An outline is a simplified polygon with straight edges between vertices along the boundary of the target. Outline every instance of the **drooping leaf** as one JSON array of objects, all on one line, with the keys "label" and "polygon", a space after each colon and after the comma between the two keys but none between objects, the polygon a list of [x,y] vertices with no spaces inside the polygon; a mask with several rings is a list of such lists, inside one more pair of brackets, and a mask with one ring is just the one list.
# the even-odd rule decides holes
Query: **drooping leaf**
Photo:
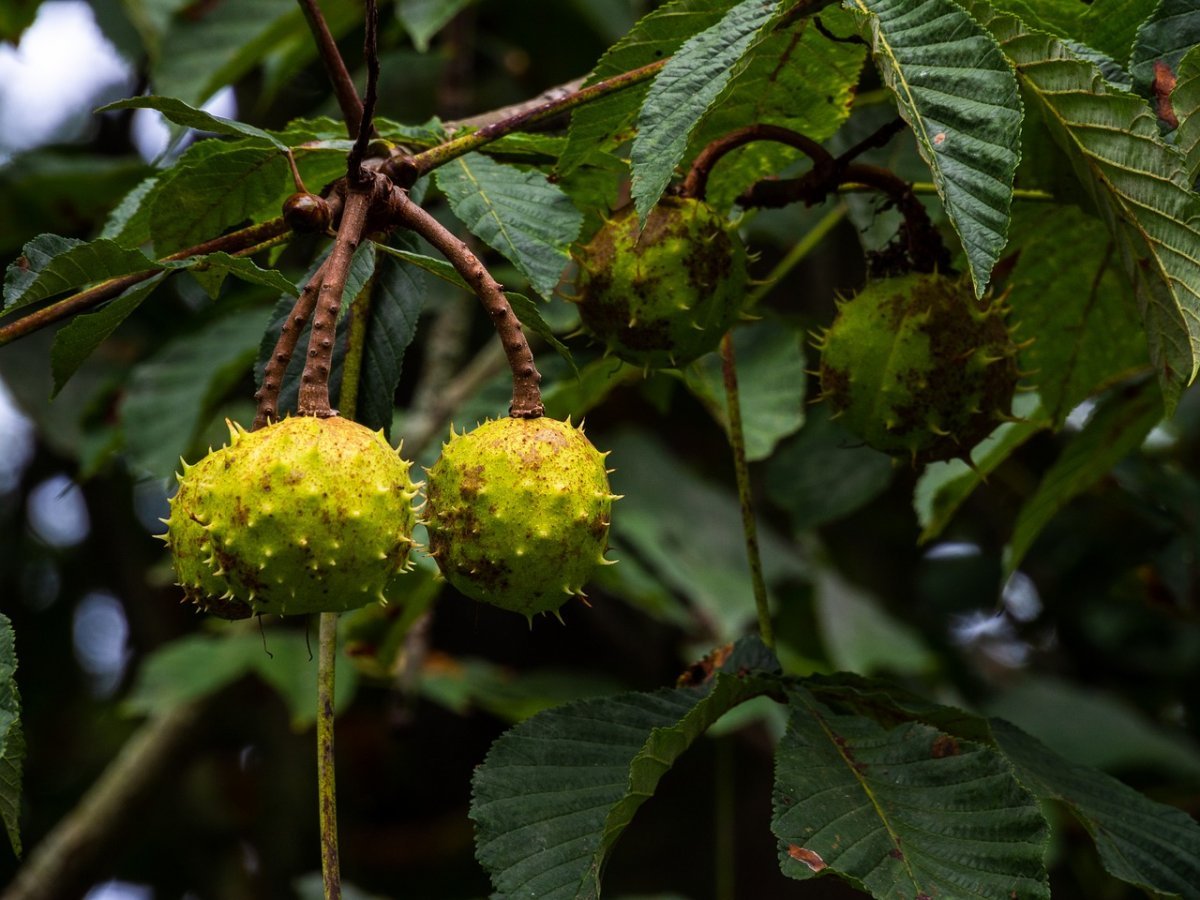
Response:
[{"label": "drooping leaf", "polygon": [[396,6],[396,15],[409,33],[417,50],[424,52],[428,49],[430,39],[449,23],[457,14],[471,4],[474,0],[399,0]]},{"label": "drooping leaf", "polygon": [[191,105],[199,106],[221,87],[234,81],[253,67],[273,45],[291,30],[306,28],[301,11],[293,0],[256,0],[252,3],[222,3],[201,7],[195,15],[177,15],[170,19],[161,42],[161,50],[151,67],[151,81],[157,94],[178,98]]},{"label": "drooping leaf", "polygon": [[21,257],[9,265],[5,276],[3,309],[6,313],[70,290],[112,278],[156,268],[156,263],[140,251],[126,248],[106,239],[89,242],[44,233],[25,244]]},{"label": "drooping leaf", "polygon": [[261,268],[248,257],[237,257],[220,251],[200,256],[190,257],[186,260],[169,264],[168,268],[185,269],[192,274],[211,298],[217,298],[226,276],[232,275],[243,281],[267,287],[295,296],[298,292],[296,286],[278,270]]},{"label": "drooping leaf", "polygon": [[690,134],[732,77],[734,67],[747,51],[764,26],[771,20],[778,5],[776,0],[744,0],[729,11],[720,21],[690,38],[677,50],[653,81],[639,113],[631,154],[632,168],[632,193],[639,216],[643,221],[660,199],[687,147]]},{"label": "drooping leaf", "polygon": [[651,694],[633,693],[557,706],[520,724],[497,740],[474,777],[471,816],[476,824],[476,856],[492,876],[499,898],[537,897],[541,900],[597,900],[604,863],[638,808],[652,796],[659,781],[684,751],[721,715],[746,700],[774,689],[778,684],[773,677],[751,674],[741,677],[718,671],[711,681],[698,686],[661,690]]},{"label": "drooping leaf", "polygon": [[[765,123],[790,128],[820,143],[833,135],[848,116],[867,50],[861,44],[829,41],[819,33],[809,19],[801,18],[787,28],[772,29],[753,45],[734,70],[732,79],[692,134],[685,160],[692,159],[709,142],[747,123]],[[781,171],[800,152],[782,144],[759,141],[737,149],[723,157],[708,178],[707,199],[721,210],[727,208],[738,194],[755,181]],[[850,34],[854,27],[850,12],[833,6],[820,13],[823,24],[834,34]]]},{"label": "drooping leaf", "polygon": [[0,612],[0,818],[15,854],[20,857],[22,850],[19,825],[25,743],[20,715],[21,711],[20,697],[15,677],[17,662],[14,636],[11,621]]},{"label": "drooping leaf", "polygon": [[1187,53],[1180,62],[1176,86],[1171,95],[1173,110],[1180,123],[1176,133],[1176,145],[1185,158],[1187,179],[1193,183],[1200,175],[1200,46]]},{"label": "drooping leaf", "polygon": [[52,397],[57,395],[69,379],[104,340],[108,338],[141,304],[164,280],[165,275],[160,274],[129,288],[97,311],[76,316],[56,333],[51,353],[51,366],[53,378]]},{"label": "drooping leaf", "polygon": [[1022,108],[1017,82],[996,41],[953,0],[923,0],[916,4],[902,0],[853,0],[880,74],[896,98],[901,115],[912,128],[920,154],[928,165],[948,216],[963,245],[977,296],[981,297],[1006,241],[1014,176],[1020,157]]},{"label": "drooping leaf", "polygon": [[1153,14],[1139,25],[1129,62],[1129,69],[1136,89],[1144,95],[1150,96],[1156,79],[1155,64],[1163,64],[1173,74],[1177,74],[1179,64],[1185,53],[1200,43],[1200,3],[1195,0],[1159,0]]},{"label": "drooping leaf", "polygon": [[[807,376],[803,334],[780,321],[765,320],[734,330],[734,350],[737,367],[740,403],[747,461],[767,459],[781,440],[799,429],[804,423]],[[685,383],[727,433],[729,429],[722,360],[718,354],[709,353],[685,370]]]},{"label": "drooping leaf", "polygon": [[121,416],[127,454],[138,468],[164,479],[175,473],[182,455],[192,460],[196,442],[220,400],[230,388],[245,376],[267,321],[268,310],[254,309],[224,316],[163,346],[158,352],[135,368],[122,399]]},{"label": "drooping leaf", "polygon": [[983,484],[987,476],[994,471],[1018,449],[1034,436],[1052,426],[1036,396],[1029,396],[1028,404],[1022,402],[1020,396],[1015,400],[1013,413],[1022,421],[1003,423],[971,451],[971,466],[958,459],[930,464],[925,467],[914,491],[913,504],[922,531],[917,542],[924,544],[940,535],[959,509],[976,488]]},{"label": "drooping leaf", "polygon": [[831,419],[828,404],[822,403],[810,408],[804,426],[797,435],[779,447],[767,466],[767,485],[771,502],[789,514],[794,531],[801,532],[848,514],[865,505],[884,491],[892,479],[893,465],[890,457],[868,447]]},{"label": "drooping leaf", "polygon": [[[589,85],[654,62],[672,54],[689,38],[716,23],[733,4],[735,0],[672,0],[640,19],[633,29],[603,55],[585,81]],[[565,175],[577,168],[596,147],[608,145],[619,134],[623,140],[649,89],[648,82],[613,93],[579,108],[573,113],[566,146],[559,160],[558,171]]]},{"label": "drooping leaf", "polygon": [[1105,869],[1115,877],[1160,895],[1181,898],[1193,896],[1200,881],[1200,826],[1181,810],[1155,802],[1102,772],[1070,762],[1001,718],[990,721],[998,746],[1015,767],[1020,781],[1040,798],[1060,800],[1082,824],[1095,843]]},{"label": "drooping leaf", "polygon": [[1008,286],[1007,303],[1013,308],[1008,320],[1019,324],[1016,340],[1032,338],[1032,343],[1021,351],[1021,367],[1031,372],[1028,380],[1036,385],[1045,412],[1054,427],[1059,427],[1074,407],[1115,380],[1149,365],[1140,317],[1105,224],[1074,207],[1049,207],[1027,204],[1015,216],[1010,249],[1020,253]]},{"label": "drooping leaf", "polygon": [[214,141],[215,147],[193,165],[185,156],[170,174],[161,178],[148,199],[150,206],[149,222],[156,253],[162,256],[217,236],[230,227],[246,220],[277,197],[292,183],[285,158],[276,149],[259,145],[247,146],[239,142],[226,144]]},{"label": "drooping leaf", "polygon": [[[381,429],[389,436],[395,409],[395,392],[400,380],[405,352],[415,335],[426,292],[424,273],[416,267],[379,253],[376,258],[358,394],[356,419],[373,430]],[[361,295],[354,302],[362,302]]]},{"label": "drooping leaf", "polygon": [[1025,503],[1018,516],[1004,562],[1006,575],[1016,570],[1036,538],[1050,521],[1068,502],[1093,485],[1121,459],[1138,447],[1146,436],[1164,417],[1161,395],[1144,385],[1116,392],[1100,405],[1082,431],[1072,439],[1059,458],[1042,479],[1036,491]]},{"label": "drooping leaf", "polygon": [[787,731],[777,751],[774,832],[780,841],[780,862],[785,875],[802,880],[821,874],[839,874],[878,898],[909,897],[1048,898],[1050,894],[1043,858],[1049,831],[1033,796],[1018,782],[1005,758],[984,744],[954,738],[929,725],[911,722],[887,728],[863,716],[833,712],[803,689],[788,691],[792,713]]},{"label": "drooping leaf", "polygon": [[1083,191],[1099,213],[1115,241],[1123,267],[1134,288],[1168,412],[1172,411],[1182,388],[1191,382],[1200,364],[1200,197],[1192,193],[1181,155],[1161,141],[1157,122],[1140,98],[1108,89],[1095,65],[1074,59],[1067,47],[1050,36],[1025,30],[1016,19],[1006,16],[991,17],[983,7],[972,7],[998,40],[1016,68],[1027,106],[1036,106],[1041,119],[1070,162]]},{"label": "drooping leaf", "polygon": [[267,142],[281,151],[287,149],[287,145],[268,132],[254,126],[204,111],[176,98],[148,95],[118,101],[99,108],[96,113],[119,109],[151,109],[162,113],[164,117],[175,124],[205,132],[254,138]]},{"label": "drooping leaf", "polygon": [[539,172],[524,170],[495,161],[479,153],[470,153],[438,169],[435,176],[439,187],[446,195],[455,214],[475,235],[510,260],[526,276],[537,293],[547,297],[553,292],[568,261],[567,248],[579,233],[582,217],[565,193]]}]

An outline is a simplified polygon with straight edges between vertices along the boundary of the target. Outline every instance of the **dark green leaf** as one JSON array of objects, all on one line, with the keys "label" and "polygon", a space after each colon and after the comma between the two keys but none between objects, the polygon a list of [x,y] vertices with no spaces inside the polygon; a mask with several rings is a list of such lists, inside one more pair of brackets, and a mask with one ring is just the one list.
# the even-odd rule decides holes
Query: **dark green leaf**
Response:
[{"label": "dark green leaf", "polygon": [[173,97],[163,97],[148,95],[121,100],[96,109],[97,113],[119,109],[150,109],[159,111],[166,118],[175,124],[207,132],[260,139],[281,150],[286,150],[288,146],[269,133],[254,126],[209,113]]},{"label": "dark green leaf", "polygon": [[4,286],[4,313],[41,301],[66,291],[115,277],[154,269],[157,264],[140,251],[125,248],[103,238],[89,243],[44,233],[25,244],[22,256],[8,266]]},{"label": "dark green leaf", "polygon": [[105,340],[120,326],[163,281],[165,276],[160,274],[129,288],[97,311],[77,316],[56,333],[51,355],[51,367],[54,381],[52,395],[56,396],[70,378],[97,348]]},{"label": "dark green leaf", "polygon": [[830,418],[828,404],[819,404],[808,411],[806,423],[797,436],[780,447],[767,466],[767,485],[771,501],[789,513],[795,531],[800,532],[848,514],[869,502],[885,490],[891,480],[893,469],[891,458],[866,446]]},{"label": "dark green leaf", "polygon": [[456,216],[479,238],[510,260],[526,276],[537,293],[547,297],[553,292],[569,259],[567,248],[579,233],[582,217],[565,194],[542,174],[499,163],[479,153],[470,153],[437,169],[436,176],[438,186],[445,193]]},{"label": "dark green leaf", "polygon": [[11,622],[4,614],[0,612],[0,817],[15,855],[20,856],[22,851],[19,827],[22,787],[22,774],[25,755],[25,744],[20,715],[21,711],[20,697],[15,677],[18,662],[15,649],[15,639]]},{"label": "dark green leaf", "polygon": [[1142,384],[1137,388],[1116,392],[1100,405],[1082,431],[1074,437],[1022,508],[1015,524],[1011,541],[1005,555],[1005,573],[1010,573],[1018,568],[1026,553],[1046,525],[1068,502],[1100,480],[1115,464],[1138,447],[1163,416],[1162,396]]},{"label": "dark green leaf", "polygon": [[721,715],[744,701],[777,688],[775,679],[762,676],[735,677],[721,672],[708,684],[647,694],[632,693],[560,706],[525,721],[498,739],[474,777],[471,816],[476,824],[476,852],[501,897],[536,897],[540,900],[594,900],[600,896],[600,878],[606,861],[620,835],[678,757]]},{"label": "dark green leaf", "polygon": [[882,78],[895,95],[901,114],[911,127],[950,220],[962,242],[977,295],[981,297],[1006,241],[1014,176],[1020,158],[1022,107],[1017,83],[995,40],[952,0],[853,0],[853,6],[862,16],[863,28]]},{"label": "dark green leaf", "polygon": [[1144,95],[1151,96],[1156,78],[1155,63],[1166,65],[1172,75],[1178,73],[1179,64],[1186,52],[1200,43],[1200,3],[1195,0],[1160,0],[1152,15],[1139,25],[1129,62],[1129,69],[1136,89]]},{"label": "dark green leaf", "polygon": [[1200,880],[1200,826],[1183,811],[1152,801],[1102,772],[1071,763],[1006,721],[992,719],[992,729],[1000,749],[1015,766],[1019,779],[1040,798],[1061,800],[1089,832],[1106,869],[1117,878],[1159,894],[1181,898],[1193,897]]},{"label": "dark green leaf", "polygon": [[430,39],[449,23],[459,12],[467,7],[474,0],[399,0],[396,7],[396,15],[412,38],[414,44],[419,51],[424,52],[428,49]]},{"label": "dark green leaf", "polygon": [[[803,334],[789,327],[782,321],[767,320],[734,329],[734,346],[739,385],[739,394],[747,460],[756,461],[768,458],[781,440],[799,429],[804,423],[807,376]],[[721,356],[709,353],[684,371],[685,382],[728,434],[727,405]]]},{"label": "dark green leaf", "polygon": [[180,457],[189,454],[220,400],[230,388],[245,376],[267,321],[268,312],[260,308],[225,316],[167,344],[133,371],[124,395],[121,411],[127,453],[137,467],[159,478],[168,478],[177,469]]},{"label": "dark green leaf", "polygon": [[640,217],[643,221],[663,194],[685,152],[691,132],[729,82],[735,66],[747,51],[761,30],[772,18],[778,3],[774,0],[743,0],[715,24],[688,39],[674,54],[653,81],[639,114],[632,149],[632,194]]},{"label": "dark green leaf", "polygon": [[801,881],[822,873],[838,873],[878,898],[908,897],[1049,898],[1050,892],[1043,861],[1049,831],[1034,798],[1016,779],[1009,764],[990,747],[951,737],[928,725],[912,722],[888,729],[862,716],[834,713],[805,690],[788,691],[793,715],[777,752],[774,832],[780,840],[780,862],[784,873]]},{"label": "dark green leaf", "polygon": [[[716,23],[733,4],[734,0],[672,0],[639,20],[632,30],[605,53],[584,82],[589,85],[648,64],[672,54],[689,38]],[[573,113],[566,146],[559,161],[558,170],[564,174],[573,171],[598,147],[629,138],[626,133],[649,90],[648,85],[643,84],[622,90],[581,107]]]},{"label": "dark green leaf", "polygon": [[248,283],[260,285],[295,296],[299,293],[295,284],[277,270],[261,268],[247,257],[236,257],[224,252],[215,252],[201,256],[190,257],[186,260],[170,264],[169,268],[188,270],[197,280],[211,298],[216,298],[227,275],[232,275]]},{"label": "dark green leaf", "polygon": [[1074,168],[1078,181],[1114,238],[1124,271],[1133,284],[1168,412],[1172,411],[1183,387],[1192,381],[1200,365],[1200,199],[1192,191],[1181,155],[1161,141],[1157,121],[1140,98],[1108,89],[1095,65],[1072,59],[1068,49],[1048,35],[1026,31],[1016,19],[1004,16],[992,18],[979,7],[980,18],[996,36],[1016,69],[1028,106],[1036,106],[1043,122]]},{"label": "dark green leaf", "polygon": [[126,193],[119,203],[108,215],[100,237],[113,240],[123,246],[136,247],[149,243],[151,239],[149,220],[149,204],[145,202],[157,184],[161,176],[159,171],[143,180]]},{"label": "dark green leaf", "polygon": [[231,226],[242,223],[280,196],[281,192],[290,192],[291,177],[284,156],[272,147],[252,146],[238,144],[221,144],[192,165],[186,155],[169,174],[163,175],[150,198],[150,230],[156,253],[163,256],[219,235]]}]

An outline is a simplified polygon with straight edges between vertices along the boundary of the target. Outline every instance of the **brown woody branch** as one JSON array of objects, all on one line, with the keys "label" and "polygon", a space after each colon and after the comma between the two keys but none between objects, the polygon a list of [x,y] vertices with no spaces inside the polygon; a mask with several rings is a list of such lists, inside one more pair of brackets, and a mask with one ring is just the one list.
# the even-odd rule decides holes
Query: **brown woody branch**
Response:
[{"label": "brown woody branch", "polygon": [[758,123],[735,130],[708,144],[696,157],[679,190],[681,196],[704,200],[709,175],[716,163],[730,152],[751,142],[770,141],[785,144],[801,151],[812,160],[815,177],[828,178],[832,174],[835,164],[833,156],[817,142],[793,130],[777,125]]},{"label": "brown woody branch", "polygon": [[510,415],[519,418],[539,418],[544,412],[539,385],[541,377],[521,325],[506,298],[502,288],[466,244],[410,199],[405,190],[393,189],[391,196],[392,220],[420,235],[441,253],[475,292],[483,304],[499,334],[513,377],[513,394]]},{"label": "brown woody branch", "polygon": [[322,12],[316,0],[298,0],[315,40],[321,58],[331,82],[349,134],[352,139],[358,134],[363,116],[363,104]]},{"label": "brown woody branch", "polygon": [[377,42],[378,24],[378,9],[375,0],[367,0],[366,8],[364,50],[368,71],[368,77],[365,96],[360,107],[360,119],[356,133],[355,142],[348,156],[347,167],[347,179],[354,186],[360,188],[371,183],[372,177],[363,171],[362,164],[366,154],[368,144],[374,131],[373,118],[377,96],[377,88],[380,71]]}]

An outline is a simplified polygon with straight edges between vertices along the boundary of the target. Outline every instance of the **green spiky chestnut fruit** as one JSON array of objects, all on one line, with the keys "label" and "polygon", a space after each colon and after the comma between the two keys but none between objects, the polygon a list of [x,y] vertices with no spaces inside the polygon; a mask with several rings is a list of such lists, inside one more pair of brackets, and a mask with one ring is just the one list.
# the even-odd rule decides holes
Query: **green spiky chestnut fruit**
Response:
[{"label": "green spiky chestnut fruit", "polygon": [[633,364],[655,368],[683,366],[713,349],[739,315],[747,281],[747,255],[741,240],[724,219],[705,202],[689,198],[667,197],[654,207],[642,228],[632,205],[617,212],[575,256],[579,269],[576,300],[584,327],[616,356]]},{"label": "green spiky chestnut fruit", "polygon": [[581,430],[569,423],[546,418],[506,418],[487,421],[472,431],[451,436],[437,461],[427,472],[424,520],[428,528],[430,550],[446,580],[468,597],[531,617],[536,613],[556,611],[571,595],[578,595],[596,567],[604,563],[612,500],[603,454],[598,452]]},{"label": "green spiky chestnut fruit", "polygon": [[1002,299],[977,302],[969,282],[937,274],[912,274],[873,282],[851,300],[841,302],[833,325],[819,337],[821,393],[847,428],[877,450],[912,459],[914,464],[969,457],[970,449],[1008,417],[1018,378],[1017,347],[1006,324]]},{"label": "green spiky chestnut fruit", "polygon": [[354,609],[374,600],[383,601],[386,582],[407,566],[416,516],[412,502],[418,492],[409,475],[410,465],[377,433],[344,418],[291,417],[251,433],[231,424],[231,443],[190,466],[185,465],[171,507],[165,539],[173,556],[177,578],[188,601],[226,618],[240,618],[256,613],[299,614]]}]

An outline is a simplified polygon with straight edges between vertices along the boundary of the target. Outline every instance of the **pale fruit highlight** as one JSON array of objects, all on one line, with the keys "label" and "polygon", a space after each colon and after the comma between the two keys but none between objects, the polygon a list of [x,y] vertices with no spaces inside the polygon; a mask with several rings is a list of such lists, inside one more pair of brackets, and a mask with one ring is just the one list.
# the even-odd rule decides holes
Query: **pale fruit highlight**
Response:
[{"label": "pale fruit highlight", "polygon": [[437,462],[427,472],[425,521],[428,527],[430,551],[448,581],[468,597],[528,616],[557,610],[571,595],[582,595],[583,588],[597,566],[608,563],[605,556],[612,501],[604,459],[579,428],[553,418],[506,418],[487,422],[465,435],[452,434]]},{"label": "pale fruit highlight", "polygon": [[298,614],[342,611],[385,599],[383,591],[389,579],[408,565],[415,515],[412,502],[418,490],[409,477],[410,465],[379,434],[344,418],[293,417],[251,433],[231,425],[231,443],[184,470],[171,509],[166,540],[174,558],[177,577],[187,599],[207,610],[232,619],[255,613]]}]

